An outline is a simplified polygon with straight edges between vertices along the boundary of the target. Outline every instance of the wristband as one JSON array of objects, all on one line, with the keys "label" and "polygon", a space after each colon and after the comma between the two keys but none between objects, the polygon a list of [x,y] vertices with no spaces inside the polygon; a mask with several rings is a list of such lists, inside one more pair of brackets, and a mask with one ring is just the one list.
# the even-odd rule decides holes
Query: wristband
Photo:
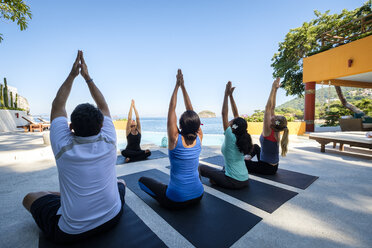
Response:
[{"label": "wristband", "polygon": [[91,77],[89,80],[86,80],[86,83],[90,83],[94,81],[93,80]]}]

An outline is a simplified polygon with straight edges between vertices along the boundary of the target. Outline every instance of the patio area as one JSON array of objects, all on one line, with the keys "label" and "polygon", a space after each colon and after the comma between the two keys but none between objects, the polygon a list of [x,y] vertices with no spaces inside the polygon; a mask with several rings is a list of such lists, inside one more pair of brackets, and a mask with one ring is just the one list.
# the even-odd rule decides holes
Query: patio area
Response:
[{"label": "patio area", "polygon": [[[372,247],[372,152],[366,149],[345,147],[344,151],[340,152],[330,144],[326,146],[327,152],[321,154],[319,144],[315,141],[302,136],[290,136],[290,145],[287,157],[280,158],[280,168],[320,177],[306,189],[303,190],[251,175],[250,178],[261,182],[298,193],[295,197],[286,202],[271,214],[208,186],[204,186],[205,192],[230,203],[239,208],[249,212],[262,218],[260,222],[236,241],[231,247]],[[32,217],[22,206],[22,200],[25,194],[31,191],[49,190],[58,191],[58,177],[54,159],[50,146],[44,145],[42,133],[23,133],[16,132],[0,134],[0,192],[2,207],[0,211],[0,219],[2,224],[0,228],[0,247],[38,247],[39,239],[39,230]],[[126,203],[161,240],[169,247],[194,247],[192,243],[184,237],[134,193],[127,189],[126,198]],[[168,157],[117,166],[117,176],[127,175],[150,169],[157,169],[169,175],[167,167],[169,163]],[[220,154],[220,147],[203,147],[201,157],[204,158]],[[149,145],[145,148],[155,149],[167,153],[167,149]],[[258,142],[258,136],[254,136],[254,142]]]}]

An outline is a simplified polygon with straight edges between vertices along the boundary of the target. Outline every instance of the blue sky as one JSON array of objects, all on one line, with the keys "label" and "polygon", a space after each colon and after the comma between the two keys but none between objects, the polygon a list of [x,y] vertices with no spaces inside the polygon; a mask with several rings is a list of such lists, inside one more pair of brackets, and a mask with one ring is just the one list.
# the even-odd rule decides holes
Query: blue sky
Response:
[{"label": "blue sky", "polygon": [[[314,18],[313,10],[325,11],[329,10],[333,13],[337,13],[344,9],[355,9],[363,4],[365,0],[323,0],[301,1],[289,0],[247,1],[154,1],[133,0],[129,1],[97,1],[93,0],[75,1],[59,1],[36,0],[25,2],[30,5],[33,16],[26,31],[20,31],[15,24],[0,21],[0,32],[5,37],[0,46],[0,78],[6,77],[9,85],[17,87],[19,94],[27,98],[31,106],[31,114],[48,114],[53,100],[58,89],[68,75],[78,49],[83,49],[90,74],[105,96],[113,115],[127,115],[131,99],[135,99],[137,107],[141,116],[166,116],[169,102],[175,83],[177,69],[182,68],[186,86],[195,110],[210,110],[220,115],[225,85],[229,79],[236,86],[235,97],[240,114],[250,114],[256,109],[264,109],[273,79],[272,76],[271,59],[278,48],[278,43],[284,40],[285,35],[291,28],[295,28]],[[84,80],[79,76],[75,81],[67,106],[68,115],[78,103],[93,102]],[[277,99],[277,106],[293,97],[285,97],[285,91],[280,89]],[[184,111],[183,100],[179,91],[177,113]]]}]

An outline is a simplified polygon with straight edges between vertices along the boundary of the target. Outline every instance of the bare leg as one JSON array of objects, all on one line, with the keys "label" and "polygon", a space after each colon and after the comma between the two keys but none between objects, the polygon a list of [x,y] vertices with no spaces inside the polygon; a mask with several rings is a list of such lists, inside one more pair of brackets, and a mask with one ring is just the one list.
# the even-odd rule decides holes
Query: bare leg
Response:
[{"label": "bare leg", "polygon": [[60,192],[44,191],[40,191],[42,192],[33,192],[29,193],[24,197],[23,201],[23,205],[29,212],[31,208],[31,206],[33,203],[33,202],[42,197],[46,195],[51,194],[60,195]]}]

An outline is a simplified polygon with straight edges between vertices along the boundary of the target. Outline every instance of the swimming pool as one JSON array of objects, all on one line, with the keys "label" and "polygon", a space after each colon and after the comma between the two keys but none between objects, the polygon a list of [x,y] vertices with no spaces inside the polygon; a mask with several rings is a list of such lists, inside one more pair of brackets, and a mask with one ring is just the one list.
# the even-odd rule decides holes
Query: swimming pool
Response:
[{"label": "swimming pool", "polygon": [[[162,141],[163,137],[167,137],[167,133],[165,132],[160,132],[142,131],[141,145],[146,144],[154,144],[160,146]],[[203,136],[203,140],[202,145],[205,146],[218,146],[222,145],[224,139],[224,135],[220,134],[204,134]],[[127,145],[126,134],[125,130],[118,130],[116,131],[117,135],[118,149],[123,150],[121,149],[125,149],[126,145]]]},{"label": "swimming pool", "polygon": [[[166,127],[167,129],[167,118],[163,117],[159,117],[157,118],[141,118],[142,133],[141,144],[153,144],[161,146],[161,142],[163,138],[167,136]],[[202,127],[203,133],[203,140],[202,145],[207,146],[221,146],[224,139],[222,123],[222,118],[218,117],[219,118],[201,118]],[[118,149],[125,149],[127,142],[125,133],[125,130],[117,130]]]}]

